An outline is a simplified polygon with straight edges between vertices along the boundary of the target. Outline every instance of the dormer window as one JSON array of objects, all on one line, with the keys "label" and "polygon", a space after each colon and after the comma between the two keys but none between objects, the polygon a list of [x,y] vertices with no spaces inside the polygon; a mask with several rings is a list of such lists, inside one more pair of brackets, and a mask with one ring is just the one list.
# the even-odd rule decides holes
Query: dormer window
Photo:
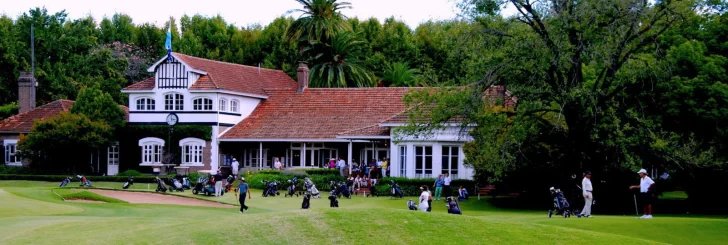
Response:
[{"label": "dormer window", "polygon": [[219,102],[219,111],[224,111],[222,112],[226,111],[227,101],[224,99],[220,99]]},{"label": "dormer window", "polygon": [[230,101],[230,112],[234,112],[237,113],[238,111],[238,102],[237,100],[234,100]]},{"label": "dormer window", "polygon": [[208,98],[198,98],[193,100],[193,110],[198,111],[209,111],[213,110],[212,100]]},{"label": "dormer window", "polygon": [[151,111],[155,110],[155,100],[150,98],[141,98],[136,100],[136,110],[139,111]]},{"label": "dormer window", "polygon": [[179,111],[184,110],[184,96],[181,94],[175,93],[165,94],[165,110],[169,110],[167,111],[174,110]]}]

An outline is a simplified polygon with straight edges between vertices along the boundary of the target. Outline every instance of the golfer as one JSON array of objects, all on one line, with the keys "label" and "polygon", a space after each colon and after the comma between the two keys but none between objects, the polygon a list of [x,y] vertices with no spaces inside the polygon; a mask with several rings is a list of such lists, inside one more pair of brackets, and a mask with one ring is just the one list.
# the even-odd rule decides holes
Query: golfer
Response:
[{"label": "golfer", "polygon": [[423,185],[423,186],[420,187],[421,192],[422,191],[419,202],[420,203],[419,206],[420,210],[424,212],[427,212],[428,208],[429,208],[428,201],[430,197],[429,193],[426,189],[427,187]]},{"label": "golfer", "polygon": [[218,170],[216,175],[213,176],[215,183],[215,196],[221,196],[222,191],[223,177],[220,170]]},{"label": "golfer", "polygon": [[591,218],[591,208],[593,201],[593,193],[592,195],[593,189],[591,179],[591,172],[589,171],[585,171],[584,174],[585,175],[582,181],[582,187],[583,193],[582,193],[585,201],[585,205],[581,213],[580,214],[581,217],[587,217]]},{"label": "golfer", "polygon": [[433,183],[433,188],[435,188],[435,200],[438,200],[439,202],[442,192],[442,187],[444,184],[444,182],[441,173],[436,180],[434,184]]},{"label": "golfer", "polygon": [[245,205],[245,197],[247,192],[249,197],[247,198],[252,199],[252,195],[250,191],[249,187],[247,183],[245,183],[245,179],[241,176],[241,180],[238,186],[239,187],[235,189],[235,193],[237,197],[239,191],[240,195],[239,196],[239,201],[241,206],[239,212],[242,213],[248,210],[248,206]]},{"label": "golfer", "polygon": [[641,178],[640,181],[640,185],[631,186],[630,189],[635,189],[640,188],[639,201],[643,207],[644,216],[639,217],[645,219],[652,219],[652,207],[653,197],[652,193],[655,182],[647,175],[647,171],[644,169],[637,171]]},{"label": "golfer", "polygon": [[239,162],[235,159],[237,158],[233,158],[232,165],[232,171],[234,176],[237,176],[239,169]]}]

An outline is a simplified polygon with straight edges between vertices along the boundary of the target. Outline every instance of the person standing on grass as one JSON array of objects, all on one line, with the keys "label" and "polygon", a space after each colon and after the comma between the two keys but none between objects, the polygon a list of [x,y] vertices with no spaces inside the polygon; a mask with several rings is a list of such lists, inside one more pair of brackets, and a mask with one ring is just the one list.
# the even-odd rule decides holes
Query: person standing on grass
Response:
[{"label": "person standing on grass", "polygon": [[644,216],[639,217],[645,219],[653,219],[652,214],[653,190],[655,183],[648,175],[647,177],[647,171],[644,169],[637,171],[641,178],[640,181],[640,185],[631,186],[630,189],[640,189],[639,200],[643,207]]},{"label": "person standing on grass", "polygon": [[419,206],[420,210],[424,212],[428,212],[429,208],[429,203],[430,197],[428,189],[427,191],[427,186],[424,186],[424,185],[420,187],[421,192],[422,191],[419,202],[420,203]]},{"label": "person standing on grass", "polygon": [[435,188],[435,200],[438,200],[439,202],[442,192],[442,186],[444,185],[444,181],[441,174],[439,174],[437,180],[436,178],[434,185],[433,183],[433,188]]},{"label": "person standing on grass", "polygon": [[223,177],[220,170],[218,170],[216,174],[213,176],[215,183],[215,195],[216,197],[221,196],[222,191]]},{"label": "person standing on grass", "polygon": [[427,212],[431,212],[432,206],[433,195],[432,193],[426,185],[425,188],[428,193],[428,205]]},{"label": "person standing on grass", "polygon": [[339,168],[340,174],[343,177],[345,177],[346,161],[340,158],[337,158],[337,167]]},{"label": "person standing on grass", "polygon": [[277,170],[282,170],[282,164],[279,158],[275,158],[274,167]]},{"label": "person standing on grass", "polygon": [[451,188],[451,182],[452,180],[449,174],[450,173],[446,173],[443,181],[444,185],[444,192],[446,197],[450,197],[452,195]]},{"label": "person standing on grass", "polygon": [[232,165],[232,169],[233,175],[237,177],[237,176],[239,169],[239,162],[235,159],[237,158],[233,158]]},{"label": "person standing on grass", "polygon": [[582,186],[583,196],[585,201],[585,205],[581,213],[580,212],[580,217],[586,217],[591,218],[591,208],[593,201],[593,193],[592,195],[593,189],[591,179],[591,172],[589,171],[585,171],[584,173],[584,177],[582,181]]},{"label": "person standing on grass", "polygon": [[248,210],[248,206],[245,205],[245,200],[246,192],[248,195],[248,199],[252,199],[252,195],[250,191],[249,186],[245,181],[245,179],[241,177],[240,184],[239,182],[238,188],[235,189],[235,194],[238,195],[238,191],[240,193],[239,197],[239,201],[241,206],[239,212],[242,213]]}]

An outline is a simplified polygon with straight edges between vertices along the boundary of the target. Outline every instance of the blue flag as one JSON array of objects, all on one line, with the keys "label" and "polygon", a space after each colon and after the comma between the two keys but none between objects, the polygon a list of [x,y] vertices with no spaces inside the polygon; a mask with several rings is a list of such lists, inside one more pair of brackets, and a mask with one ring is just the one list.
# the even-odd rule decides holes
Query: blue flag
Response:
[{"label": "blue flag", "polygon": [[171,51],[172,53],[171,35],[171,24],[170,22],[166,36],[165,48],[167,49],[168,57],[168,61],[170,61],[172,60]]}]

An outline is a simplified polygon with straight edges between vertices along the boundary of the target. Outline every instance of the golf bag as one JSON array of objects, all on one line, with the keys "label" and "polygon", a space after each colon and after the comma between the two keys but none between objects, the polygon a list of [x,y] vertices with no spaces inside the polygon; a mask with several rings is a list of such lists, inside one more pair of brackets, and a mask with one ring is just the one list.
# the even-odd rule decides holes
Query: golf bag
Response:
[{"label": "golf bag", "polygon": [[191,189],[191,183],[189,179],[189,177],[185,176],[182,178],[182,182],[183,188],[187,189]]},{"label": "golf bag", "polygon": [[337,197],[334,190],[332,190],[329,197],[328,198],[330,201],[330,207],[334,208],[334,207],[338,208],[339,207]]},{"label": "golf bag", "polygon": [[310,208],[310,204],[311,194],[307,193],[303,195],[305,196],[304,197],[302,203],[302,209],[308,209]]},{"label": "golf bag", "polygon": [[288,180],[288,184],[287,191],[285,195],[285,197],[290,196],[292,197],[295,194],[297,197],[298,195],[296,188],[297,177],[295,177],[291,180]]},{"label": "golf bag", "polygon": [[80,187],[92,187],[92,185],[90,181],[86,178],[84,177],[86,176],[77,175],[77,177],[81,180],[80,185]]},{"label": "golf bag", "polygon": [[340,182],[338,185],[337,190],[338,194],[337,197],[342,197],[350,199],[351,197],[351,192],[350,192],[348,187],[345,182]]},{"label": "golf bag", "polygon": [[550,189],[553,200],[553,209],[548,211],[548,215],[549,219],[554,214],[562,215],[565,219],[566,218],[570,217],[571,213],[570,209],[569,208],[569,203],[560,189],[556,189],[552,186]]},{"label": "golf bag", "polygon": [[132,176],[128,178],[127,182],[124,183],[122,187],[124,189],[128,189],[132,184],[133,186],[134,181],[134,177]]},{"label": "golf bag", "polygon": [[274,196],[281,194],[277,191],[277,182],[275,181],[263,181],[264,185],[265,185],[265,189],[262,195],[263,197]]},{"label": "golf bag", "polygon": [[446,201],[447,205],[446,206],[449,214],[456,214],[461,215],[462,213],[460,208],[457,202],[451,197],[447,197]]},{"label": "golf bag", "polygon": [[464,188],[460,190],[459,191],[458,201],[460,201],[467,200],[467,199],[469,195],[466,189]]},{"label": "golf bag", "polygon": [[180,192],[183,192],[184,190],[184,189],[181,182],[176,178],[174,178],[173,181],[172,189],[170,189],[176,191]]},{"label": "golf bag", "polygon": [[230,192],[232,190],[233,182],[235,181],[235,177],[231,175],[229,175],[226,180],[225,192]]},{"label": "golf bag", "polygon": [[65,178],[60,184],[59,187],[64,187],[71,182],[72,178],[73,177],[69,177]]},{"label": "golf bag", "polygon": [[416,206],[414,201],[411,198],[407,203],[408,209],[411,210],[416,211],[418,210],[417,206]]},{"label": "golf bag", "polygon": [[308,178],[306,178],[304,182],[304,185],[306,189],[310,194],[313,197],[317,198],[321,198],[319,192],[315,186],[315,184]]},{"label": "golf bag", "polygon": [[403,193],[400,188],[395,182],[396,181],[392,180],[390,181],[391,189],[391,197],[393,198],[397,198],[397,197],[401,198],[403,197]]},{"label": "golf bag", "polygon": [[164,182],[163,180],[162,180],[158,177],[156,177],[155,180],[157,183],[157,187],[155,191],[156,192],[165,192],[169,189],[168,188]]}]

